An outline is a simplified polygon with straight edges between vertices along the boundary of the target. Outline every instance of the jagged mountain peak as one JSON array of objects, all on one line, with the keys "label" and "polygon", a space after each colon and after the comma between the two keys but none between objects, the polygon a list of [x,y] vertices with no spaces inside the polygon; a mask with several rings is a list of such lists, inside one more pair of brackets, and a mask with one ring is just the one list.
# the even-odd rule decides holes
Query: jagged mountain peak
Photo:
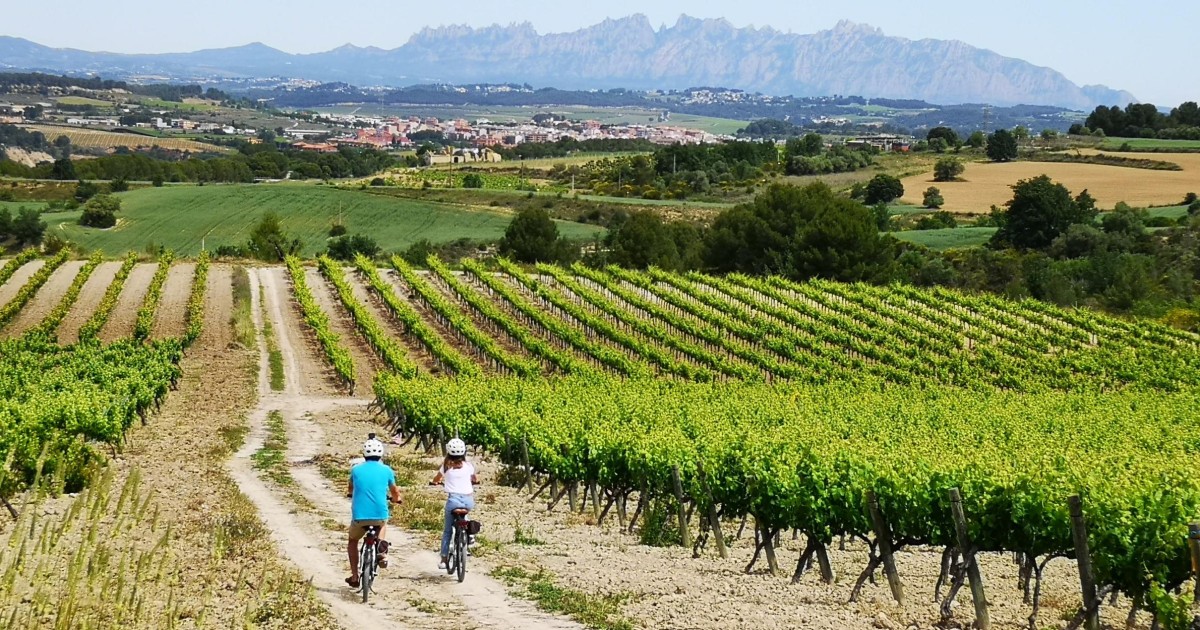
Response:
[{"label": "jagged mountain peak", "polygon": [[399,48],[387,51],[346,45],[325,53],[290,55],[260,43],[229,49],[160,55],[120,55],[49,48],[18,39],[0,37],[0,66],[66,72],[95,72],[118,78],[157,71],[170,76],[193,79],[217,76],[283,76],[376,85],[406,85],[426,80],[450,83],[527,83],[571,89],[668,89],[702,85],[719,86],[769,94],[808,96],[839,94],[922,100],[933,103],[985,102],[1000,105],[1030,104],[1089,109],[1098,104],[1123,105],[1134,100],[1133,95],[1101,86],[1078,86],[1056,71],[952,40],[921,39],[916,41],[888,35],[875,26],[844,20],[827,29],[806,35],[767,28],[736,27],[727,20],[680,15],[673,25],[654,28],[645,13],[610,19],[572,32],[540,34],[530,22],[474,27],[463,24],[423,28]]}]

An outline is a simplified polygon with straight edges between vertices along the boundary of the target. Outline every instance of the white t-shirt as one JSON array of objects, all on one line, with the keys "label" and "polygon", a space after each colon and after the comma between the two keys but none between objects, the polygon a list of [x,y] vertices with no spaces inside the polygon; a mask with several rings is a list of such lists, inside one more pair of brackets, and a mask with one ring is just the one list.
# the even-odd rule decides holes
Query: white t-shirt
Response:
[{"label": "white t-shirt", "polygon": [[450,494],[460,494],[469,495],[473,494],[473,485],[471,481],[472,477],[475,473],[475,469],[471,463],[464,461],[460,468],[452,468],[446,469],[444,466],[442,470],[444,491]]}]

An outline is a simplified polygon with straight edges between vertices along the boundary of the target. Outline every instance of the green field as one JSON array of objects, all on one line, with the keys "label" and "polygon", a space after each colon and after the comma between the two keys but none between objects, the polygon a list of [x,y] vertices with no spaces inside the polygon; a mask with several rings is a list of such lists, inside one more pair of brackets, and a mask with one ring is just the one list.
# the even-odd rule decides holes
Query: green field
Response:
[{"label": "green field", "polygon": [[32,208],[40,210],[46,206],[46,203],[39,201],[0,201],[0,210],[7,209],[11,211],[15,215],[20,208]]},{"label": "green field", "polygon": [[1118,151],[1123,145],[1128,144],[1131,150],[1154,150],[1168,153],[1172,150],[1193,151],[1200,151],[1200,140],[1170,140],[1135,138],[1117,138],[1108,138],[1101,147],[1102,150],[1111,151]]},{"label": "green field", "polygon": [[221,109],[218,105],[208,102],[187,102],[167,101],[156,98],[142,98],[138,102],[146,107],[159,109],[189,112],[203,112],[216,111]]},{"label": "green field", "polygon": [[430,116],[442,119],[461,119],[473,120],[483,118],[496,122],[528,122],[537,113],[551,113],[562,114],[573,120],[596,120],[604,124],[634,124],[681,127],[701,130],[716,134],[732,134],[746,125],[747,121],[672,113],[667,123],[657,123],[658,110],[630,107],[540,106],[516,107],[466,106],[396,106],[363,104],[312,108],[317,112],[344,115],[354,113],[364,116]]},{"label": "green field", "polygon": [[[254,223],[269,210],[282,216],[285,232],[304,241],[304,254],[311,256],[325,249],[328,229],[341,215],[350,233],[372,236],[386,251],[401,250],[424,238],[438,244],[462,238],[495,239],[501,237],[511,218],[511,214],[470,210],[452,205],[389,197],[314,185],[261,185],[189,186],[138,189],[121,195],[123,205],[117,226],[109,230],[88,229],[77,225],[80,211],[44,214],[49,234],[57,234],[90,250],[101,249],[113,257],[130,250],[142,251],[150,244],[165,246],[183,256],[197,255],[202,243],[210,250],[222,245],[244,244]],[[590,238],[602,231],[599,227],[560,221],[559,230],[570,238]]]},{"label": "green field", "polygon": [[993,227],[959,227],[958,228],[931,230],[918,230],[889,233],[899,240],[919,244],[935,250],[943,250],[975,247],[985,244],[998,229]]}]

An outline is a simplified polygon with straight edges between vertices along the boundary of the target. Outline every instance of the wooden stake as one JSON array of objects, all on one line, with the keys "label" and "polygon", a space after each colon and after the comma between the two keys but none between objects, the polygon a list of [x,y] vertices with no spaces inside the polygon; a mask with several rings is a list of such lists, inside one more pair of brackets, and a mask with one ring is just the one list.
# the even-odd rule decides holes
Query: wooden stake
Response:
[{"label": "wooden stake", "polygon": [[531,494],[534,490],[533,472],[530,466],[529,450],[527,438],[523,437],[522,439],[521,448],[522,461],[525,471],[525,479],[528,490]]},{"label": "wooden stake", "polygon": [[1192,572],[1196,579],[1196,584],[1194,596],[1194,603],[1200,603],[1200,523],[1191,523],[1189,526],[1189,537],[1188,542],[1192,565]]},{"label": "wooden stake", "polygon": [[568,494],[568,502],[570,512],[575,512],[577,508],[577,483],[573,481],[569,483],[567,490]]},{"label": "wooden stake", "polygon": [[975,626],[982,630],[990,630],[990,621],[982,578],[975,557],[975,552],[970,539],[960,493],[957,488],[953,488],[948,491],[951,504],[951,511],[955,527],[958,547],[962,552],[970,584],[976,617]]},{"label": "wooden stake", "polygon": [[444,459],[446,456],[446,443],[444,431],[443,427],[439,425],[438,430],[438,440],[442,456]]},{"label": "wooden stake", "polygon": [[867,491],[868,508],[880,555],[893,597],[897,603],[903,604],[903,588],[896,567],[892,548],[891,531],[880,509],[876,495],[871,489]]},{"label": "wooden stake", "polygon": [[1090,630],[1099,630],[1098,609],[1089,609],[1096,600],[1096,588],[1093,575],[1087,533],[1086,521],[1082,511],[1082,501],[1078,495],[1073,495],[1068,498],[1068,504],[1070,512],[1072,533],[1079,571],[1082,595],[1083,608],[1087,611],[1085,619],[1085,629]]},{"label": "wooden stake", "polygon": [[723,559],[728,558],[728,552],[721,529],[719,521],[719,516],[716,504],[709,485],[705,476],[703,468],[699,461],[697,461],[697,469],[700,481],[708,503],[708,522],[712,531],[719,555]]},{"label": "wooden stake", "polygon": [[678,521],[681,541],[681,545],[686,548],[691,546],[690,533],[684,507],[684,498],[681,481],[680,471],[678,465],[672,465],[672,476],[673,488],[677,504]]},{"label": "wooden stake", "polygon": [[589,490],[591,497],[592,509],[593,515],[597,522],[599,521],[600,511],[599,499],[597,485],[597,481],[591,481],[589,484]]}]

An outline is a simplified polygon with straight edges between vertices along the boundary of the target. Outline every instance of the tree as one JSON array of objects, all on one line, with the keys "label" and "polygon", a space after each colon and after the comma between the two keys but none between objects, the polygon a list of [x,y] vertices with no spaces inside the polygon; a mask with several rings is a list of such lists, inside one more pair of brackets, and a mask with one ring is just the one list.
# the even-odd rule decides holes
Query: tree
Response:
[{"label": "tree", "polygon": [[987,143],[986,154],[988,158],[994,161],[1003,162],[1009,161],[1017,158],[1018,152],[1017,140],[1013,134],[1007,130],[1003,129],[999,129],[987,137]]},{"label": "tree", "polygon": [[469,173],[463,177],[463,188],[480,189],[484,187],[484,178],[479,174],[473,173]]},{"label": "tree", "polygon": [[1028,128],[1019,124],[1013,129],[1012,134],[1015,140],[1019,143],[1028,140],[1030,136],[1030,132]]},{"label": "tree", "polygon": [[1048,142],[1057,138],[1059,134],[1057,130],[1046,128],[1041,131],[1040,137],[1043,141]]},{"label": "tree", "polygon": [[944,153],[948,147],[946,141],[942,138],[938,137],[928,141],[928,148],[936,153]]},{"label": "tree", "polygon": [[867,184],[865,190],[865,202],[870,205],[881,203],[888,203],[904,195],[904,188],[899,179],[893,176],[884,174],[879,174],[872,178]]},{"label": "tree", "polygon": [[338,260],[352,260],[359,253],[370,258],[377,257],[381,250],[377,242],[369,237],[361,235],[343,235],[329,240],[328,251],[329,256]]},{"label": "tree", "polygon": [[41,221],[39,211],[33,208],[21,207],[12,223],[11,232],[19,247],[35,245],[41,242],[47,227],[45,223]]},{"label": "tree", "polygon": [[959,159],[952,157],[944,157],[937,160],[934,167],[934,181],[939,182],[949,182],[953,181],[964,172],[965,168],[964,164]]},{"label": "tree", "polygon": [[508,226],[499,246],[500,253],[520,261],[529,263],[563,261],[572,258],[570,244],[559,237],[558,228],[545,209],[540,207],[522,209]]},{"label": "tree", "polygon": [[13,222],[12,212],[6,207],[0,207],[0,242],[6,239],[12,234]]},{"label": "tree", "polygon": [[668,270],[677,270],[680,266],[680,257],[678,249],[670,231],[660,216],[649,211],[639,211],[634,213],[615,230],[610,232],[606,239],[609,261],[620,266],[641,269],[653,266]]},{"label": "tree", "polygon": [[859,203],[835,193],[824,183],[817,182],[802,188],[777,184],[772,185],[750,202],[722,212],[714,222],[706,238],[706,260],[709,266],[720,272],[734,271],[757,274],[781,274],[796,279],[819,277],[848,281],[885,278],[889,275],[893,258],[892,239],[880,234],[871,212]]},{"label": "tree", "polygon": [[116,223],[116,214],[122,208],[120,199],[110,194],[98,194],[89,199],[85,205],[79,223],[83,226],[103,229],[113,227]]},{"label": "tree", "polygon": [[98,185],[92,182],[80,180],[77,185],[74,195],[76,201],[83,203],[100,192],[100,189]]},{"label": "tree", "polygon": [[303,245],[299,239],[289,238],[283,230],[281,218],[275,212],[267,212],[252,229],[246,249],[249,255],[260,260],[271,262],[280,262],[290,255],[298,254],[303,249]]},{"label": "tree", "polygon": [[116,177],[110,181],[109,186],[110,193],[117,193],[129,191],[129,185],[127,180],[122,177]]},{"label": "tree", "polygon": [[968,137],[967,144],[972,148],[978,149],[984,147],[986,142],[986,137],[983,131],[975,131]]},{"label": "tree", "polygon": [[930,142],[932,148],[934,139],[940,139],[945,142],[945,146],[950,147],[960,146],[961,142],[959,135],[954,129],[944,126],[931,128],[927,134],[926,140]]},{"label": "tree", "polygon": [[938,209],[945,203],[939,189],[931,186],[924,192],[923,199],[923,203],[924,207],[932,209]]},{"label": "tree", "polygon": [[1010,245],[1019,249],[1044,249],[1073,224],[1091,224],[1096,216],[1094,201],[1085,191],[1073,200],[1066,186],[1054,182],[1047,176],[1043,175],[1022,181],[1013,186],[1014,197],[1006,203],[1003,225],[992,238],[992,244],[996,246]]},{"label": "tree", "polygon": [[68,180],[77,179],[74,166],[72,161],[69,157],[63,157],[54,161],[51,170],[50,178],[57,180]]}]

